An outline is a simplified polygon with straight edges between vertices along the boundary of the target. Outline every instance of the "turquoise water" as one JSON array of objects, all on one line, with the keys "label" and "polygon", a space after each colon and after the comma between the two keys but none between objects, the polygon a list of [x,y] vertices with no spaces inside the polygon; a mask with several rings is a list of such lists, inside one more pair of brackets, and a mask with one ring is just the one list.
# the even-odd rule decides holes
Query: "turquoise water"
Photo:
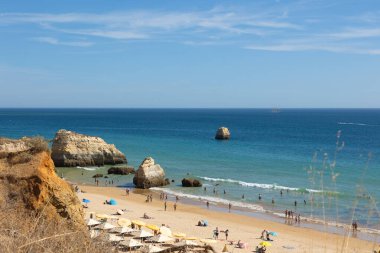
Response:
[{"label": "turquoise water", "polygon": [[[362,226],[377,228],[380,220],[379,215],[376,210],[376,202],[380,197],[378,172],[380,168],[380,110],[328,109],[285,109],[275,113],[268,109],[79,109],[0,109],[0,136],[18,138],[23,136],[40,135],[52,140],[56,131],[63,128],[90,135],[100,136],[108,142],[113,143],[126,154],[129,164],[137,167],[146,156],[151,156],[165,169],[167,176],[176,182],[164,189],[168,192],[190,198],[206,200],[257,210],[268,210],[274,213],[282,213],[286,209],[292,209],[303,216],[349,223],[354,219]],[[105,172],[107,168],[97,168],[93,171],[74,168],[58,169],[68,179],[89,183],[93,183],[92,174]],[[183,188],[179,186],[181,178],[189,176],[200,178],[208,190]],[[220,125],[230,128],[232,139],[227,141],[216,141],[213,136]],[[132,176],[113,176],[108,180],[114,180],[114,185],[131,186]],[[339,140],[336,134],[341,130]],[[263,200],[257,199],[260,193]],[[333,174],[337,180],[331,179]],[[297,200],[297,208],[293,205]],[[212,193],[214,188],[217,194]],[[273,197],[275,204],[271,203]]]}]

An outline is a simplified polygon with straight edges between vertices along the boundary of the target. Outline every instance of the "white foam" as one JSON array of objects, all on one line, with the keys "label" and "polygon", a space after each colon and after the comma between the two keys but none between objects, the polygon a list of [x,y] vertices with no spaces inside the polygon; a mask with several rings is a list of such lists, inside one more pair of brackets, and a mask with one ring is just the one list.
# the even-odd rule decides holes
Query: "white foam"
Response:
[{"label": "white foam", "polygon": [[[303,190],[300,188],[296,188],[283,186],[275,184],[268,184],[254,183],[241,181],[237,180],[229,179],[216,178],[204,177],[198,177],[200,178],[207,181],[218,182],[226,182],[231,183],[238,184],[245,187],[251,187],[267,189],[281,190],[298,191]],[[306,192],[313,193],[318,193],[323,191],[311,189],[305,189]]]},{"label": "white foam", "polygon": [[78,169],[83,169],[89,171],[95,171],[96,169],[97,168],[85,167],[77,166]]},{"label": "white foam", "polygon": [[368,124],[362,123],[348,122],[338,122],[339,125],[351,125],[364,126],[368,126]]},{"label": "white foam", "polygon": [[196,200],[204,202],[208,201],[209,202],[215,204],[221,204],[228,205],[230,204],[235,207],[240,207],[245,208],[256,211],[265,212],[264,208],[258,205],[257,205],[246,203],[235,201],[228,201],[230,200],[215,197],[207,196],[199,196],[180,192],[165,188],[154,187],[149,189],[155,191],[160,191],[164,192],[168,194],[175,195],[179,197],[182,197]]}]

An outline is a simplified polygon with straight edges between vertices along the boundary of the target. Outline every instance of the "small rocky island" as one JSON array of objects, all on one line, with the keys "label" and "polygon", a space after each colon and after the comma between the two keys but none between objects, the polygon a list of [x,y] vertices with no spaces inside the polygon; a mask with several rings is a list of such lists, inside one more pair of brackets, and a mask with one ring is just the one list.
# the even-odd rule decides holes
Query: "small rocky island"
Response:
[{"label": "small rocky island", "polygon": [[153,187],[164,186],[169,184],[169,180],[165,178],[165,174],[164,170],[159,164],[155,164],[155,162],[153,158],[152,157],[148,157],[144,159],[144,160],[141,164],[138,169],[135,173],[133,180],[134,185],[138,188],[147,189]]},{"label": "small rocky island", "polygon": [[230,132],[228,128],[224,127],[220,127],[217,131],[215,137],[215,139],[220,140],[225,140],[230,139]]},{"label": "small rocky island", "polygon": [[121,175],[125,175],[134,174],[135,173],[135,169],[133,167],[129,166],[114,166],[110,168],[109,168],[107,172],[109,174]]},{"label": "small rocky island", "polygon": [[52,152],[51,156],[54,162],[55,166],[60,167],[90,166],[102,166],[106,164],[113,165],[118,164],[127,163],[125,155],[121,152],[112,144],[107,144],[102,138],[80,134],[72,131],[61,129],[56,134],[52,146]]}]

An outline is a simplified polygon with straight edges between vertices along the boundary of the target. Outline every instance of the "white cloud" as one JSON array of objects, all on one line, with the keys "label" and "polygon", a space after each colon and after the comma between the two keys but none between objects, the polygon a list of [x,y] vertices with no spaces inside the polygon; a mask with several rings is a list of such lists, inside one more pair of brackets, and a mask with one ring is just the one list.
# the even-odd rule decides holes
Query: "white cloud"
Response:
[{"label": "white cloud", "polygon": [[34,40],[54,45],[63,45],[67,46],[84,47],[88,47],[93,45],[93,43],[92,42],[84,41],[61,41],[55,38],[49,37],[35,37]]}]

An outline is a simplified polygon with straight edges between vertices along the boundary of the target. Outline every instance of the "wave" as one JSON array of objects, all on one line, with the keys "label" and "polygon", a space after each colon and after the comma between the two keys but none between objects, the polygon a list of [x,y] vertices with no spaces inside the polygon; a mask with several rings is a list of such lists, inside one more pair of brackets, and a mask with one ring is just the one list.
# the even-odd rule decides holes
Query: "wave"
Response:
[{"label": "wave", "polygon": [[95,168],[85,167],[77,166],[78,169],[83,169],[89,171],[94,171],[97,169]]},{"label": "wave", "polygon": [[365,126],[369,126],[371,125],[363,123],[349,122],[338,122],[339,125],[350,125]]},{"label": "wave", "polygon": [[323,192],[321,190],[317,190],[305,188],[300,188],[288,187],[275,184],[269,184],[253,183],[230,179],[215,178],[205,177],[199,177],[199,178],[207,181],[216,182],[225,182],[229,183],[238,184],[245,187],[251,187],[267,189],[294,191],[305,193],[319,193]]},{"label": "wave", "polygon": [[231,204],[232,206],[237,207],[245,208],[256,211],[263,212],[265,211],[263,207],[258,205],[246,203],[235,201],[231,201],[226,199],[208,196],[201,196],[183,193],[182,192],[174,191],[166,188],[152,187],[154,188],[150,188],[150,190],[164,192],[171,195],[175,195],[179,197],[185,198],[192,199],[205,202],[209,202],[212,204],[220,204],[227,205]]}]

